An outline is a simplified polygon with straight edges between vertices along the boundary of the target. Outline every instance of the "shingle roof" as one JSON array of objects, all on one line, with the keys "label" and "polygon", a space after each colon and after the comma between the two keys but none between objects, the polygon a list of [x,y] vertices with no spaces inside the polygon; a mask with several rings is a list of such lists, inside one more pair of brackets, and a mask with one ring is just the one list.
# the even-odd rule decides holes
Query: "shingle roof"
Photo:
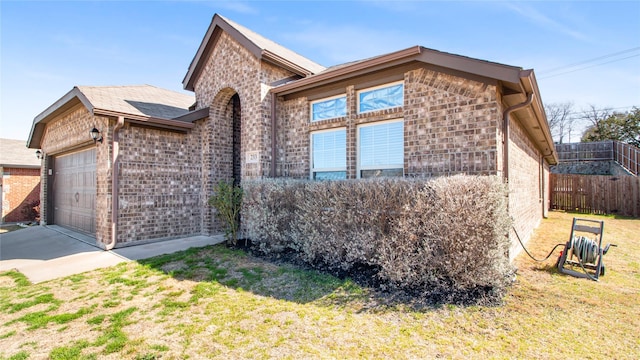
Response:
[{"label": "shingle roof", "polygon": [[134,85],[132,86],[77,86],[37,116],[34,120],[28,142],[29,148],[37,148],[44,131],[45,124],[54,119],[68,109],[81,103],[94,115],[122,116],[131,121],[143,122],[148,125],[158,125],[162,127],[183,129],[194,125],[178,119],[173,121],[189,113],[189,108],[195,103],[194,95],[180,93],[148,85]]},{"label": "shingle roof", "polygon": [[0,139],[0,166],[5,167],[23,167],[36,168],[41,166],[40,160],[36,156],[34,150],[26,147],[26,141],[22,140]]},{"label": "shingle roof", "polygon": [[168,119],[174,118],[183,115],[187,113],[189,108],[196,100],[192,95],[179,93],[149,85],[135,85],[133,86],[77,86],[78,90],[84,95],[91,104],[94,109],[99,109],[113,111],[126,114]]},{"label": "shingle roof", "polygon": [[325,67],[281,45],[256,33],[251,30],[224,17],[219,15],[221,19],[225,21],[236,29],[248,39],[261,49],[269,51],[281,57],[314,73],[317,73],[325,70]]},{"label": "shingle roof", "polygon": [[325,67],[316,63],[309,59],[232,21],[217,14],[215,14],[212,19],[211,23],[195,55],[183,80],[183,85],[186,90],[194,90],[194,84],[205,65],[219,38],[220,32],[223,31],[229,35],[257,58],[274,63],[301,76],[306,76],[324,71]]}]

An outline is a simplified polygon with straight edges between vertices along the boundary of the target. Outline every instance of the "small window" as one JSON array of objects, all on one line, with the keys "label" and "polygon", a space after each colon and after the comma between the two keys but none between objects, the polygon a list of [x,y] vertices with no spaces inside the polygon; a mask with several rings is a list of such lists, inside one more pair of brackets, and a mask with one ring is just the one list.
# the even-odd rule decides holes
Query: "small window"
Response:
[{"label": "small window", "polygon": [[319,100],[311,103],[311,120],[316,121],[335,118],[346,116],[346,95],[336,97]]},{"label": "small window", "polygon": [[342,129],[321,131],[315,132],[311,134],[311,179],[318,180],[325,180],[346,179],[346,131],[343,127]]},{"label": "small window", "polygon": [[378,177],[403,176],[404,172],[404,147],[403,120],[395,120],[393,121],[361,125],[358,129],[358,178]]},{"label": "small window", "polygon": [[372,111],[386,109],[401,106],[404,104],[404,87],[403,83],[394,83],[396,84],[386,85],[379,87],[363,90],[358,92],[358,112],[363,113]]}]

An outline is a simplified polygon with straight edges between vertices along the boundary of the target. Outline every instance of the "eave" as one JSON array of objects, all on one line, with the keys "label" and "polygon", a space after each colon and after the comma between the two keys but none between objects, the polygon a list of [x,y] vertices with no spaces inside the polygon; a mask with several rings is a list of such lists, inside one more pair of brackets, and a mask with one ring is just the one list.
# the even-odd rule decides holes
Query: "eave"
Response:
[{"label": "eave", "polygon": [[552,139],[533,70],[525,70],[521,68],[467,57],[443,52],[418,46],[414,46],[403,50],[337,67],[328,69],[324,72],[278,86],[271,90],[278,96],[294,96],[298,93],[307,92],[320,87],[366,75],[413,62],[427,64],[439,68],[452,70],[463,76],[491,79],[500,85],[506,106],[510,106],[524,101],[529,93],[534,93],[534,99],[531,105],[515,112],[529,136],[549,164],[556,164],[558,160],[555,153]]},{"label": "eave", "polygon": [[70,110],[79,105],[84,106],[92,116],[104,116],[112,118],[116,118],[122,116],[129,123],[181,132],[186,132],[195,126],[194,121],[204,118],[209,117],[209,108],[202,109],[190,112],[175,118],[170,119],[126,113],[106,109],[96,108],[91,103],[77,87],[74,88],[36,117],[33,123],[27,145],[28,148],[39,149],[46,124]]}]

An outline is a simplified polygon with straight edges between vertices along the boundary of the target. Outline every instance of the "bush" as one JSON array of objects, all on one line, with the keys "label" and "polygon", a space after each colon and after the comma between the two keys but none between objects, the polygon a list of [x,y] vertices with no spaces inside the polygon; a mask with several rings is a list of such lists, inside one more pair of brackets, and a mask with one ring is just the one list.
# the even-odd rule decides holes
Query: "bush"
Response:
[{"label": "bush", "polygon": [[450,300],[460,294],[499,292],[508,284],[512,271],[508,255],[508,228],[510,224],[506,206],[506,188],[498,177],[466,176],[456,176],[425,180],[398,179],[352,180],[322,182],[287,180],[259,180],[244,183],[245,197],[243,204],[243,230],[264,253],[278,253],[290,249],[298,252],[304,261],[314,266],[352,272],[364,266],[375,270],[377,278],[384,286],[404,290],[436,293]]},{"label": "bush", "polygon": [[300,182],[276,180],[266,179],[268,180],[250,181],[242,184],[245,195],[242,204],[243,233],[254,243],[258,244],[264,253],[281,252],[288,248],[295,247],[292,225],[296,220],[295,216],[298,190],[302,188],[304,184]]},{"label": "bush", "polygon": [[40,200],[38,199],[27,203],[23,205],[22,209],[21,209],[23,216],[23,218],[27,221],[34,221],[39,222],[40,216]]},{"label": "bush", "polygon": [[214,195],[209,200],[209,205],[214,207],[217,211],[216,213],[218,217],[225,225],[225,235],[228,242],[233,245],[236,245],[238,239],[237,235],[240,227],[240,211],[242,203],[243,192],[242,188],[235,186],[231,183],[226,181],[219,181],[214,189]]}]

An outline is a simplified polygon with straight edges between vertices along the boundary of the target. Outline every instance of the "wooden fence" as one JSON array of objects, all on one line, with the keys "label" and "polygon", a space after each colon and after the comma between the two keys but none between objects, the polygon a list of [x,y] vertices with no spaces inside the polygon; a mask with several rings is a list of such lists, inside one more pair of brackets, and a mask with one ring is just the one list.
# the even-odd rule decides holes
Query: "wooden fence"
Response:
[{"label": "wooden fence", "polygon": [[591,175],[557,174],[552,173],[550,177],[550,192],[551,208],[556,209],[583,213],[604,214],[613,214],[636,217],[640,217],[640,177],[632,176],[609,176]]}]

